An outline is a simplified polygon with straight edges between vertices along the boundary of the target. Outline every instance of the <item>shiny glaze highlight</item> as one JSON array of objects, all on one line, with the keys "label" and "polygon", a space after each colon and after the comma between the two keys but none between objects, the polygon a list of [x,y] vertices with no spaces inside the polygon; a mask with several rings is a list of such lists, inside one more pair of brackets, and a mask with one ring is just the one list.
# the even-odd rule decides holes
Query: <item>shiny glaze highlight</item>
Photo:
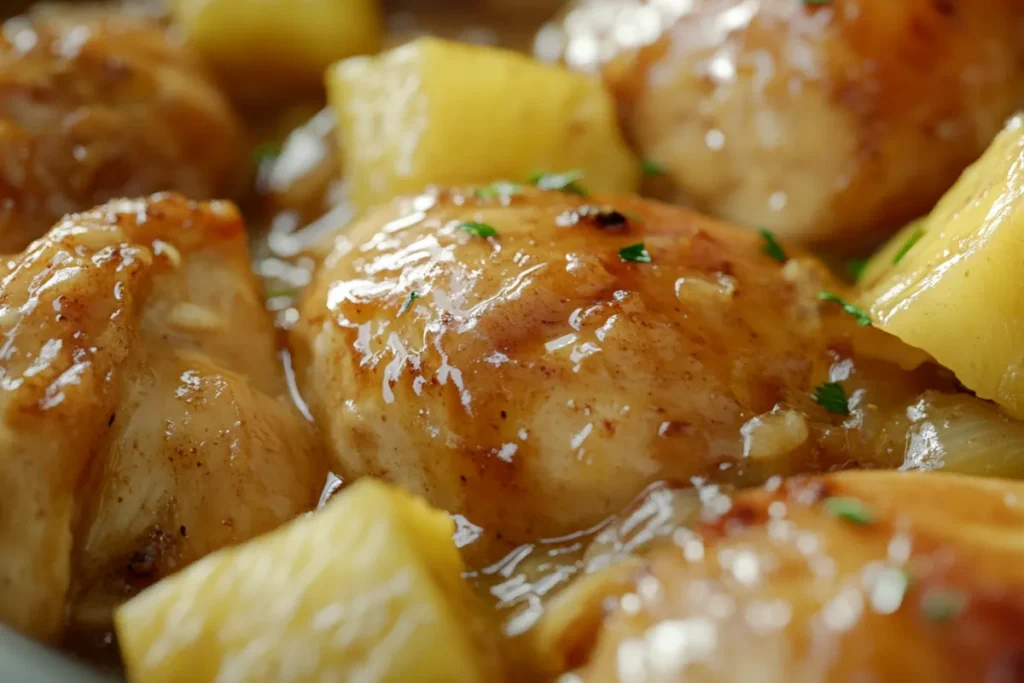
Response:
[{"label": "shiny glaze highlight", "polygon": [[928,211],[968,164],[980,155],[1008,117],[1024,103],[1024,17],[1016,0],[838,0],[815,4],[794,0],[581,0],[571,5],[561,20],[539,33],[535,52],[544,59],[560,57],[573,68],[601,70],[609,87],[617,94],[624,125],[643,155],[665,167],[681,199],[707,212],[741,224],[769,228],[791,238],[817,243],[842,242],[843,247],[874,241]]},{"label": "shiny glaze highlight", "polygon": [[6,495],[0,513],[0,618],[37,638],[57,639],[66,629],[102,630],[108,626],[111,608],[139,589],[216,548],[245,540],[313,507],[325,474],[312,428],[290,404],[275,345],[275,333],[249,262],[242,222],[236,208],[226,203],[195,204],[175,195],[158,195],[146,200],[120,200],[64,219],[45,237],[4,263],[0,291],[0,482]]},{"label": "shiny glaze highlight", "polygon": [[[916,351],[816,297],[818,290],[845,291],[816,260],[794,249],[784,265],[769,257],[758,234],[658,203],[625,196],[584,197],[529,189],[507,198],[476,199],[471,191],[439,190],[382,207],[334,238],[333,246],[298,306],[298,321],[290,332],[298,383],[333,451],[335,465],[344,477],[375,476],[394,481],[485,531],[476,549],[492,559],[499,548],[585,529],[617,512],[653,481],[687,484],[695,479],[751,485],[773,475],[858,466],[900,466],[911,422],[905,412],[925,389],[953,392],[951,378]],[[826,381],[841,382],[850,398],[850,416],[832,414],[812,399],[813,388]],[[625,262],[618,250],[643,241],[653,262]],[[459,228],[464,221],[479,221],[496,229],[496,237],[475,237]],[[960,399],[998,419],[998,412],[966,395]]]}]

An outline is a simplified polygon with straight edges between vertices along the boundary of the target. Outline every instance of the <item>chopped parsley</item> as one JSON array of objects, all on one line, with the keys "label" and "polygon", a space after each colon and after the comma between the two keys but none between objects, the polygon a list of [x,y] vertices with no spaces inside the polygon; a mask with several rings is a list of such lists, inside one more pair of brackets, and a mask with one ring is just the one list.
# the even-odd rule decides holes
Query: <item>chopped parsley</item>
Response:
[{"label": "chopped parsley", "polygon": [[774,260],[785,263],[789,259],[781,246],[777,241],[773,233],[766,229],[760,229],[759,233],[766,243],[762,251]]},{"label": "chopped parsley", "polygon": [[925,234],[923,229],[917,228],[895,254],[893,260],[893,265],[898,264],[915,245]]},{"label": "chopped parsley", "polygon": [[620,258],[625,261],[640,263],[651,263],[652,260],[644,244],[645,243],[637,243],[620,249],[618,253]]},{"label": "chopped parsley", "polygon": [[846,262],[846,270],[848,274],[853,280],[854,282],[858,282],[861,278],[868,263],[868,259],[853,259]]},{"label": "chopped parsley", "polygon": [[530,175],[529,182],[539,188],[545,190],[553,190],[560,191],[581,196],[589,196],[588,192],[579,182],[583,176],[583,172],[579,170],[573,170],[564,173],[556,174],[541,172],[536,172]]},{"label": "chopped parsley", "polygon": [[294,297],[299,293],[299,289],[294,287],[282,287],[280,288],[270,289],[265,292],[265,298],[270,299],[288,297]]},{"label": "chopped parsley", "polygon": [[824,501],[823,505],[826,512],[831,515],[861,526],[868,525],[873,522],[873,517],[870,510],[867,507],[860,499],[853,497],[830,497]]},{"label": "chopped parsley", "polygon": [[804,4],[811,5],[826,5],[831,4],[832,0],[803,0]]},{"label": "chopped parsley", "polygon": [[408,297],[399,310],[397,315],[400,316],[404,314],[411,306],[415,300],[421,298],[421,296],[417,290],[413,290]]},{"label": "chopped parsley", "polygon": [[966,605],[965,596],[957,592],[942,591],[944,592],[930,592],[922,597],[921,610],[925,617],[934,622],[948,622],[958,617],[963,611]]},{"label": "chopped parsley", "polygon": [[458,227],[458,229],[475,236],[485,238],[498,236],[498,231],[490,225],[484,223],[471,221],[461,223]]},{"label": "chopped parsley", "polygon": [[254,147],[252,153],[254,161],[257,165],[261,165],[262,163],[272,161],[281,155],[282,145],[276,142],[264,142]]},{"label": "chopped parsley", "polygon": [[818,386],[814,389],[813,400],[830,412],[841,415],[850,415],[848,399],[842,385],[836,382],[828,382]]},{"label": "chopped parsley", "polygon": [[854,317],[859,325],[864,326],[870,326],[872,323],[870,316],[862,309],[847,302],[840,297],[832,293],[825,291],[819,291],[817,296],[819,300],[835,303],[841,306],[843,310]]},{"label": "chopped parsley", "polygon": [[641,167],[644,176],[651,177],[657,177],[665,175],[665,169],[658,162],[648,159],[642,161]]},{"label": "chopped parsley", "polygon": [[522,193],[522,186],[516,183],[505,181],[497,181],[487,186],[474,189],[474,196],[479,199],[505,199]]}]

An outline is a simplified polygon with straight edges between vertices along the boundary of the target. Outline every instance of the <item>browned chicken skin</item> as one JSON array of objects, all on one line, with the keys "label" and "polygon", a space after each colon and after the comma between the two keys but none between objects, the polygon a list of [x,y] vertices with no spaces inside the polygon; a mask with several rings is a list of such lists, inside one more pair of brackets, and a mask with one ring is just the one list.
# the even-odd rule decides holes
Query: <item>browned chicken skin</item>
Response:
[{"label": "browned chicken skin", "polygon": [[821,4],[792,0],[582,0],[574,4],[560,24],[542,31],[536,44],[541,55],[559,55],[576,68],[603,68],[605,79],[618,98],[626,128],[643,155],[662,166],[687,201],[708,212],[745,225],[767,227],[788,237],[817,242],[876,240],[890,230],[926,212],[1024,102],[1024,11],[1017,0],[835,0]]},{"label": "browned chicken skin", "polygon": [[5,21],[0,32],[0,252],[19,251],[66,213],[84,210],[114,197],[143,195],[154,191],[178,190],[195,199],[232,196],[238,191],[242,157],[240,126],[223,96],[206,77],[190,53],[169,38],[164,28],[149,19],[121,11],[58,7]]},{"label": "browned chicken skin", "polygon": [[[651,482],[705,480],[750,485],[772,475],[850,467],[955,467],[978,472],[978,463],[956,464],[940,436],[910,443],[919,426],[914,415],[931,415],[935,404],[982,415],[1020,437],[1020,427],[980,400],[952,392],[951,380],[914,350],[817,297],[818,291],[844,292],[816,260],[796,251],[785,265],[767,255],[760,235],[656,202],[621,196],[578,197],[560,192],[526,191],[509,199],[475,199],[471,192],[439,191],[380,208],[340,235],[301,303],[299,320],[291,334],[300,386],[346,477],[370,475],[389,479],[484,528],[494,538],[520,544],[585,528],[618,511]],[[840,383],[849,400],[850,416],[830,412],[811,397],[816,387],[828,381]],[[652,263],[626,261],[619,250],[643,242]],[[477,237],[459,227],[465,221],[481,222],[497,231],[494,237]]]},{"label": "browned chicken skin", "polygon": [[613,567],[564,593],[546,625],[546,644],[559,670],[575,670],[578,676],[566,680],[591,682],[808,683],[930,683],[980,681],[1007,683],[1024,680],[1024,581],[1020,540],[1024,527],[1024,483],[954,475],[860,472],[789,481],[735,496],[729,511],[712,517],[692,531],[683,529],[643,560]]},{"label": "browned chicken skin", "polygon": [[0,287],[0,325],[5,343],[0,351],[0,397],[3,420],[0,436],[0,487],[5,493],[0,509],[0,620],[41,638],[57,637],[68,622],[74,628],[107,627],[112,607],[144,586],[219,547],[241,541],[268,530],[315,505],[325,474],[312,428],[289,401],[260,287],[250,270],[245,236],[238,210],[228,203],[196,204],[171,194],[144,200],[121,200],[65,219],[23,253],[6,262]]}]

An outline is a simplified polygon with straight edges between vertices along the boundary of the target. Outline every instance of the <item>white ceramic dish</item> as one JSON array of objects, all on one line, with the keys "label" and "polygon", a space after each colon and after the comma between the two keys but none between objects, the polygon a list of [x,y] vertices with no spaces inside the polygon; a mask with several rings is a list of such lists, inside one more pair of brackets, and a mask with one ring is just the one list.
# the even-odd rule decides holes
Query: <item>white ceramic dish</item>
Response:
[{"label": "white ceramic dish", "polygon": [[0,682],[5,683],[118,683],[117,679],[94,672],[85,666],[62,654],[39,645],[7,628],[0,626]]}]

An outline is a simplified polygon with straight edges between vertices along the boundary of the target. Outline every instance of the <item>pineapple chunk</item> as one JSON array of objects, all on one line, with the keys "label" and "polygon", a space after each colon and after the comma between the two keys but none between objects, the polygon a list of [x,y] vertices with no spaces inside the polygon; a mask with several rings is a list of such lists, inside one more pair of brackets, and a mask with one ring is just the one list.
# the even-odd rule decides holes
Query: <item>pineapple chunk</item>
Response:
[{"label": "pineapple chunk", "polygon": [[463,563],[451,539],[453,524],[448,516],[405,493],[373,480],[361,480],[317,512],[238,547],[217,552],[151,587],[121,607],[114,618],[129,679],[141,683],[229,680],[234,681],[470,681],[489,680],[468,613],[471,600],[461,576]]},{"label": "pineapple chunk", "polygon": [[1016,417],[1024,417],[1024,284],[1020,279],[1020,265],[1024,249],[1024,115],[1014,117],[978,162],[971,166],[925,219],[908,227],[884,247],[864,272],[862,300],[878,326],[926,352],[956,373],[959,379],[981,397],[994,400]]},{"label": "pineapple chunk", "polygon": [[340,143],[352,199],[359,208],[366,208],[399,194],[418,191],[430,183],[449,185],[525,179],[531,172],[581,170],[585,187],[595,191],[635,191],[641,167],[628,149],[618,128],[614,103],[598,78],[543,64],[510,51],[423,38],[373,58],[350,58],[331,67],[327,74],[328,95],[339,121]]},{"label": "pineapple chunk", "polygon": [[249,100],[273,99],[295,90],[313,90],[321,83],[324,69],[337,59],[378,51],[383,39],[383,16],[377,0],[258,0],[171,0],[171,9],[176,23],[183,27],[189,41],[222,78],[223,82],[236,96]]}]

